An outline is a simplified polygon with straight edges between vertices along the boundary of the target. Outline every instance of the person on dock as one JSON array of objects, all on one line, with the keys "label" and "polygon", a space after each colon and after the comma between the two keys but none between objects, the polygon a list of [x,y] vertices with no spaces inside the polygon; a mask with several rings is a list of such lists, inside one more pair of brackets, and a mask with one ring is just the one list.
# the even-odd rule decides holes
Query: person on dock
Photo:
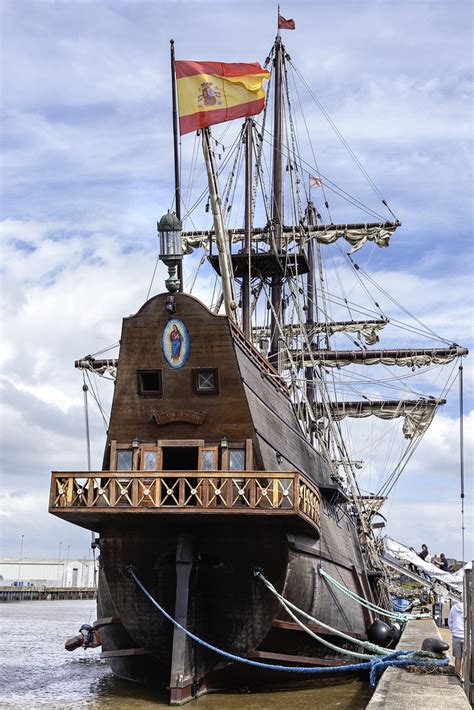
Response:
[{"label": "person on dock", "polygon": [[426,544],[422,544],[422,548],[418,555],[422,560],[426,560],[429,554],[429,552],[428,548]]},{"label": "person on dock", "polygon": [[[422,548],[421,551],[417,553],[420,558],[424,561],[429,562],[431,559],[428,548],[426,544],[422,544]],[[420,576],[424,578],[428,579],[428,575],[426,573],[423,569],[418,569],[417,567],[417,571]]]},{"label": "person on dock", "polygon": [[449,565],[444,553],[440,553],[440,560],[435,562],[436,566],[438,566],[439,567],[441,571],[445,571],[448,572],[449,570]]},{"label": "person on dock", "polygon": [[449,612],[448,621],[448,625],[452,634],[452,652],[455,664],[455,669],[459,676],[463,679],[463,664],[464,642],[464,611],[462,597],[460,602],[456,602]]}]

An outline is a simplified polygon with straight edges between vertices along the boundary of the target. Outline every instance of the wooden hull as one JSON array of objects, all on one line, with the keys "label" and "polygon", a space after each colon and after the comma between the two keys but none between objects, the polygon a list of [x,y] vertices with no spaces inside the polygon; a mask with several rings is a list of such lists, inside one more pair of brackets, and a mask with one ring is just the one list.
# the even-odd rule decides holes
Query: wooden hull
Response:
[{"label": "wooden hull", "polygon": [[[285,597],[321,621],[363,638],[373,618],[362,608],[328,586],[318,573],[319,565],[358,593],[370,594],[352,525],[338,522],[324,514],[322,524],[325,535],[317,542],[309,536],[289,534],[282,525],[255,520],[251,526],[240,521],[187,524],[185,533],[192,542],[186,625],[195,634],[215,646],[240,656],[282,665],[337,665],[349,662],[302,632],[281,609],[278,602],[254,575],[255,568],[261,568],[266,576]],[[100,627],[103,655],[117,676],[139,682],[169,685],[172,677],[174,628],[124,572],[126,565],[133,564],[137,574],[151,594],[174,617],[178,590],[176,552],[184,526],[146,526],[142,524],[124,534],[112,528],[102,533],[97,617],[107,622]],[[187,642],[184,648],[183,675],[171,688],[171,702],[177,704],[208,690],[306,685],[309,676],[263,670],[232,662],[198,645]],[[323,633],[326,638],[338,646],[341,640]]]},{"label": "wooden hull", "polygon": [[[101,534],[98,613],[103,655],[118,676],[142,682],[168,684],[172,704],[178,704],[208,689],[306,684],[309,676],[261,669],[230,660],[191,641],[168,621],[124,571],[130,564],[151,594],[175,620],[211,645],[238,656],[272,664],[329,666],[347,663],[346,658],[308,635],[283,613],[279,602],[253,573],[257,567],[284,597],[323,623],[363,638],[372,620],[368,612],[329,585],[319,573],[320,567],[366,599],[371,597],[354,516],[330,464],[305,437],[286,383],[229,319],[212,313],[193,297],[175,293],[172,315],[165,293],[150,299],[135,316],[124,319],[115,391],[102,472],[53,472],[49,507],[53,514]],[[174,363],[169,351],[171,327],[181,330],[182,359]],[[333,634],[330,639],[338,648],[341,640]],[[201,379],[213,386],[201,388]],[[314,631],[329,636],[316,625]]]}]

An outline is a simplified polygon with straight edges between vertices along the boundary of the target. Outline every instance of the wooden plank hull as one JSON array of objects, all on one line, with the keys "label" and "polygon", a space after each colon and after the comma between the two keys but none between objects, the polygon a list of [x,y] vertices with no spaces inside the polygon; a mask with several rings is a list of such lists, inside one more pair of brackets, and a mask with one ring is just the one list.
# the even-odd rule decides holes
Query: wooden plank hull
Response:
[{"label": "wooden plank hull", "polygon": [[[193,561],[189,584],[187,628],[213,645],[240,656],[282,665],[337,665],[348,661],[344,657],[326,648],[298,629],[281,609],[278,602],[254,575],[255,568],[262,568],[265,575],[286,598],[324,622],[363,638],[371,620],[357,604],[330,588],[318,573],[319,565],[357,592],[364,583],[363,565],[357,558],[355,541],[348,533],[343,539],[337,523],[325,514],[324,527],[328,542],[342,538],[331,555],[323,544],[307,536],[288,534],[283,526],[254,520],[251,525],[225,521],[212,525],[196,523],[185,528],[193,543]],[[117,528],[104,531],[101,537],[98,616],[112,618],[115,622],[100,627],[103,655],[116,675],[131,680],[147,683],[168,684],[172,667],[173,627],[124,573],[125,566],[133,564],[137,574],[154,598],[173,616],[177,591],[175,555],[182,526],[141,526],[122,534]],[[243,686],[258,687],[276,683],[275,673],[229,662],[224,658],[195,644],[189,644],[185,674],[178,689],[174,689],[170,700],[177,704],[207,689],[230,689]],[[296,674],[279,673],[278,685],[306,684],[309,677]],[[333,644],[340,645],[338,638],[324,634]]]}]

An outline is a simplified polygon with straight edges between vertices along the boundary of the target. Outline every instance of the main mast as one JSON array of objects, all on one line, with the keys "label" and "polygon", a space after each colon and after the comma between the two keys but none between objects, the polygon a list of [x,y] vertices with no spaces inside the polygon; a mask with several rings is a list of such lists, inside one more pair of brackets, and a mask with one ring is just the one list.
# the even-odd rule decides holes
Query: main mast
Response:
[{"label": "main mast", "polygon": [[[253,125],[253,118],[247,118],[245,128],[245,227],[244,252],[250,259],[252,238],[252,155],[253,141],[252,137]],[[251,339],[251,321],[250,298],[251,279],[250,264],[249,260],[249,266],[243,275],[242,284],[242,329],[247,338]]]},{"label": "main mast", "polygon": [[[175,188],[175,213],[177,218],[181,221],[181,200],[180,177],[179,154],[178,112],[177,105],[176,77],[175,64],[175,57],[174,42],[173,38],[170,43],[171,78],[172,92],[172,109],[173,131],[174,166]],[[184,285],[183,262],[179,259],[177,267],[177,274],[179,281],[179,291],[184,292]]]},{"label": "main mast", "polygon": [[[273,158],[271,227],[270,232],[273,236],[271,250],[277,256],[281,251],[282,243],[283,202],[282,193],[282,144],[281,137],[282,133],[281,118],[282,78],[282,48],[281,38],[278,33],[274,46],[274,95]],[[278,360],[280,331],[278,322],[281,318],[282,308],[282,276],[278,272],[272,276],[271,295],[272,312],[271,319],[271,337],[270,356],[273,364],[278,370]]]}]

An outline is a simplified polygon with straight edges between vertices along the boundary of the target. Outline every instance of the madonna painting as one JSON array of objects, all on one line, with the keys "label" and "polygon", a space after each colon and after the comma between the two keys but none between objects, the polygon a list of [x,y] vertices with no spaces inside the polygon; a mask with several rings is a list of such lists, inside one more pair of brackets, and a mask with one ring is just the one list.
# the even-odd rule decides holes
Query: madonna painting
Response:
[{"label": "madonna painting", "polygon": [[162,348],[165,359],[170,367],[175,368],[183,367],[188,357],[190,344],[188,332],[183,322],[178,319],[171,319],[165,326],[162,337]]}]

